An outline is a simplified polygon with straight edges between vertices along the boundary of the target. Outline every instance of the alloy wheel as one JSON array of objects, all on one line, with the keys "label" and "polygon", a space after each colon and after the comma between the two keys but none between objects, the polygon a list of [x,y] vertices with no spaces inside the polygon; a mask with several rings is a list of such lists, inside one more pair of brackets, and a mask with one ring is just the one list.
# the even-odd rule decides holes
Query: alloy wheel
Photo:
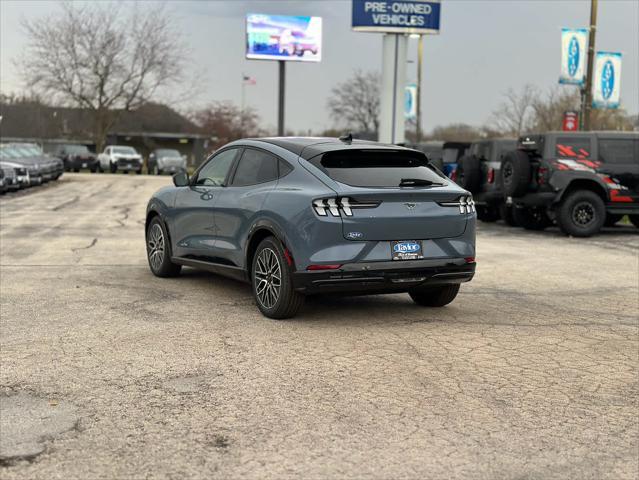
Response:
[{"label": "alloy wheel", "polygon": [[256,294],[258,300],[264,308],[270,309],[275,306],[280,295],[281,287],[281,268],[279,260],[275,252],[270,248],[265,248],[260,251],[258,255],[254,272],[254,282]]},{"label": "alloy wheel", "polygon": [[513,174],[513,168],[511,164],[506,162],[503,166],[503,171],[502,176],[504,184],[510,184],[512,180]]},{"label": "alloy wheel", "polygon": [[573,222],[581,227],[585,227],[592,223],[595,219],[596,215],[595,210],[592,204],[588,202],[578,202],[573,208],[572,212],[572,216]]},{"label": "alloy wheel", "polygon": [[151,265],[154,271],[158,271],[163,263],[165,252],[165,245],[163,231],[159,224],[155,223],[152,227],[149,233],[147,242],[148,248],[148,254]]}]

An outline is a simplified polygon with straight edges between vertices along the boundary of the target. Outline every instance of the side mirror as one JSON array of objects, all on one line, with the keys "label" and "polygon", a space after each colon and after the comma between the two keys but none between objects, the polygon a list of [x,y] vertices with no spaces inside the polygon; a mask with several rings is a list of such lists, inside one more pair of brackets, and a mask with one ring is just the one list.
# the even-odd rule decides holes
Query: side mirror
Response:
[{"label": "side mirror", "polygon": [[182,171],[175,174],[172,178],[173,178],[173,182],[175,186],[180,187],[188,186],[189,184],[189,178],[187,173]]}]

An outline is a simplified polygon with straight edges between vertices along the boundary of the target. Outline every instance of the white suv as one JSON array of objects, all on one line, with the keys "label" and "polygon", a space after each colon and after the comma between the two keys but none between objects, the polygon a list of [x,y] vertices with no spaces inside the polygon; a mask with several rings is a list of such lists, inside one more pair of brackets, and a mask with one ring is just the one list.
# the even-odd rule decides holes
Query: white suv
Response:
[{"label": "white suv", "polygon": [[109,171],[115,173],[119,170],[123,171],[123,172],[134,171],[138,174],[142,174],[143,161],[142,157],[133,147],[127,146],[120,146],[114,145],[105,147],[104,152],[98,155],[99,170],[100,172]]}]

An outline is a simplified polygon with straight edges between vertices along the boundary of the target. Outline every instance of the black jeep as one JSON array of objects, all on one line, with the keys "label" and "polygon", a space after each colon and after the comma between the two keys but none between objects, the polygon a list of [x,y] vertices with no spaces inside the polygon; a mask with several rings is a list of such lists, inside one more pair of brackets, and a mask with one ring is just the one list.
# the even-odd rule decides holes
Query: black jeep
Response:
[{"label": "black jeep", "polygon": [[459,185],[473,193],[478,219],[487,222],[492,222],[497,220],[501,217],[508,225],[514,225],[511,210],[505,204],[499,176],[502,161],[506,153],[515,149],[518,142],[513,138],[502,138],[500,139],[489,139],[473,141],[469,149],[469,153],[461,158],[455,176],[452,177]]},{"label": "black jeep", "polygon": [[501,163],[501,183],[506,204],[513,207],[513,215],[517,223],[527,229],[543,229],[555,221],[564,234],[582,237],[594,235],[605,225],[615,224],[626,213],[634,225],[639,227],[639,132],[549,132],[544,134],[526,135],[519,139],[516,150],[507,153]]}]

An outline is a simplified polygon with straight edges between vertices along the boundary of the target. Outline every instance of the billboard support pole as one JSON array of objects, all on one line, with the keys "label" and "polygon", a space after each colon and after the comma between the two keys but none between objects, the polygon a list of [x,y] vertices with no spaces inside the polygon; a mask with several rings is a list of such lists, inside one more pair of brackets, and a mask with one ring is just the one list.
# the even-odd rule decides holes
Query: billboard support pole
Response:
[{"label": "billboard support pole", "polygon": [[424,35],[419,35],[418,41],[417,64],[417,83],[416,106],[416,143],[422,142],[421,141],[422,132],[421,127],[421,106],[422,78],[422,73],[423,51],[423,41]]},{"label": "billboard support pole", "polygon": [[592,81],[595,46],[595,40],[597,17],[598,0],[591,0],[590,23],[590,27],[588,41],[588,53],[586,79],[585,85],[582,91],[582,109],[581,122],[582,130],[589,131],[591,128],[592,92]]},{"label": "billboard support pole", "polygon": [[404,95],[406,80],[406,69],[407,37],[402,34],[391,33],[383,36],[382,67],[382,83],[380,103],[380,120],[378,137],[380,142],[393,144],[405,142],[404,104]]},{"label": "billboard support pole", "polygon": [[284,136],[284,121],[285,99],[285,67],[286,61],[278,60],[279,72],[279,85],[278,108],[278,136]]}]

